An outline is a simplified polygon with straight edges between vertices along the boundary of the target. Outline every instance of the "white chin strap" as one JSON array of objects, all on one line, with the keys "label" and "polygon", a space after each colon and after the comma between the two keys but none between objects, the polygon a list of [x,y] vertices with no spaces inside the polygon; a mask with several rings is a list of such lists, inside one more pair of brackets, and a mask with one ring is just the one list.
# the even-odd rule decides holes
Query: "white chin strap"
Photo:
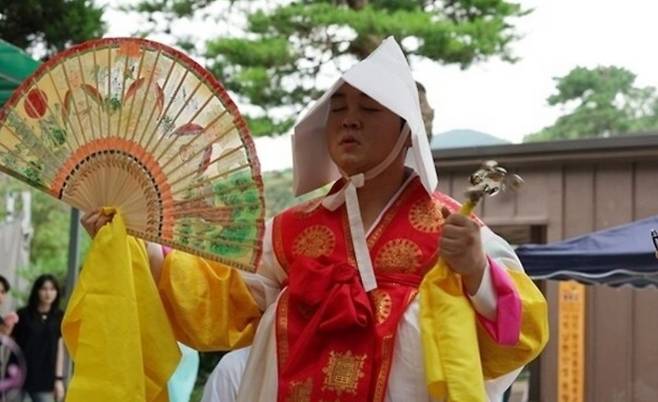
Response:
[{"label": "white chin strap", "polygon": [[345,203],[347,210],[349,224],[356,261],[362,283],[366,292],[368,292],[377,288],[377,284],[368,247],[357,194],[357,189],[363,186],[366,181],[378,176],[393,163],[402,151],[410,132],[409,126],[405,123],[397,142],[389,155],[381,162],[369,171],[351,176],[347,176],[344,172],[341,172],[347,183],[338,192],[326,197],[323,201],[323,206],[331,211],[335,210]]}]

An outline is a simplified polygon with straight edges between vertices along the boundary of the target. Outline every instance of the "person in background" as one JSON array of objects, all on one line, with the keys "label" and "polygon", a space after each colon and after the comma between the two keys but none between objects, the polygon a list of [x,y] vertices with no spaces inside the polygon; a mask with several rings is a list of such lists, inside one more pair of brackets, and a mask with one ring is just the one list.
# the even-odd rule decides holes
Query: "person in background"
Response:
[{"label": "person in background", "polygon": [[[18,316],[15,312],[11,311],[5,315],[0,317],[0,335],[9,335],[18,320]],[[0,275],[0,307],[4,304],[6,296],[9,292],[11,288],[10,284],[4,276]]]},{"label": "person in background", "polygon": [[49,274],[40,275],[35,281],[30,292],[27,306],[18,310],[19,322],[13,327],[12,336],[22,351],[26,361],[27,373],[23,389],[24,401],[28,395],[32,402],[45,402],[62,401],[64,397],[64,389],[63,374],[64,364],[63,345],[60,330],[63,313],[59,307],[60,293],[59,285],[55,277]]}]

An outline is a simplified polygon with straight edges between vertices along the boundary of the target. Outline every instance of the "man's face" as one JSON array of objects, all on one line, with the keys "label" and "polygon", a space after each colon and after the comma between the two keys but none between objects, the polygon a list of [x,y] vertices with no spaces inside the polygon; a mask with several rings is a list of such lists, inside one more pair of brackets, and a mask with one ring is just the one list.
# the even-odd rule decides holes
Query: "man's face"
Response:
[{"label": "man's face", "polygon": [[332,97],[330,101],[330,109],[326,130],[327,140],[330,156],[339,168],[349,175],[365,172],[374,167],[389,155],[398,139],[401,129],[401,118],[368,96],[348,84],[343,84]]}]

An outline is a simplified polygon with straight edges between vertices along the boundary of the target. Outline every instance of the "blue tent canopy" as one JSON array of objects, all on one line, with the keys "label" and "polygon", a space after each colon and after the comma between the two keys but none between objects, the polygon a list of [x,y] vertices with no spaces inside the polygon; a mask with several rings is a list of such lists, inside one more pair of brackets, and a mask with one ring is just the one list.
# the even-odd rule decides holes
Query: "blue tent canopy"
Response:
[{"label": "blue tent canopy", "polygon": [[526,245],[515,249],[529,275],[535,279],[573,279],[587,283],[602,283],[612,285],[630,284],[635,286],[658,285],[658,261],[652,238],[651,231],[658,228],[658,215],[624,225],[545,245]]}]

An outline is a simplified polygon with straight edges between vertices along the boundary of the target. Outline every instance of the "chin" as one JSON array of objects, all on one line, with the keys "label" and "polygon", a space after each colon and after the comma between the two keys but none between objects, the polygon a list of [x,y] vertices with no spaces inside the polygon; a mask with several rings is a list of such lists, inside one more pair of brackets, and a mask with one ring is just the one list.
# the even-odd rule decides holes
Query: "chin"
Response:
[{"label": "chin", "polygon": [[349,176],[360,173],[364,173],[364,170],[362,169],[360,164],[356,163],[348,162],[344,161],[341,163],[336,163],[340,170],[344,172]]},{"label": "chin", "polygon": [[339,153],[335,153],[331,156],[333,161],[338,167],[342,171],[349,175],[367,172],[368,164],[364,157],[355,153],[341,152]]}]

